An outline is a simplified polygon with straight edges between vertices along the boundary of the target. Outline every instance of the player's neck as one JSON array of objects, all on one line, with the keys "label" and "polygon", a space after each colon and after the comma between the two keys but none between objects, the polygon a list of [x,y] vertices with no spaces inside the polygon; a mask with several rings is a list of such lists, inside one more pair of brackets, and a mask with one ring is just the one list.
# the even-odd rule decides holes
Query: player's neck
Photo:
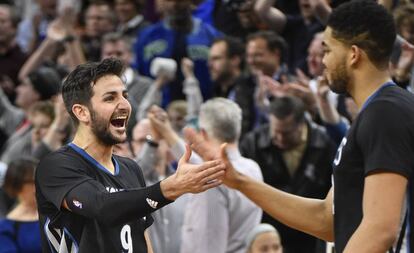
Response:
[{"label": "player's neck", "polygon": [[113,171],[114,167],[112,162],[113,146],[108,146],[103,144],[98,140],[96,138],[92,133],[86,134],[82,131],[78,131],[75,136],[72,142],[73,143],[84,150],[88,154],[107,169]]},{"label": "player's neck", "polygon": [[353,98],[359,109],[361,109],[364,104],[371,95],[376,91],[385,83],[391,80],[390,75],[388,71],[380,70],[371,68],[365,71],[361,71],[354,76],[354,81],[350,88],[349,93]]}]

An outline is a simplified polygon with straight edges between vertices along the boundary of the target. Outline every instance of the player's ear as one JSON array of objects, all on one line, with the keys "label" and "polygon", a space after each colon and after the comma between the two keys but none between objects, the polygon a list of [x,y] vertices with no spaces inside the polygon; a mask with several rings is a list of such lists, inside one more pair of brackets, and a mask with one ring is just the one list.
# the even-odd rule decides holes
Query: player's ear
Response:
[{"label": "player's ear", "polygon": [[355,45],[352,45],[350,51],[349,61],[351,66],[355,66],[360,62],[362,58],[364,53],[363,52],[361,48]]},{"label": "player's ear", "polygon": [[79,104],[74,104],[72,107],[72,111],[73,113],[79,121],[80,122],[84,122],[82,123],[87,124],[91,121],[90,112],[89,108],[87,106]]}]

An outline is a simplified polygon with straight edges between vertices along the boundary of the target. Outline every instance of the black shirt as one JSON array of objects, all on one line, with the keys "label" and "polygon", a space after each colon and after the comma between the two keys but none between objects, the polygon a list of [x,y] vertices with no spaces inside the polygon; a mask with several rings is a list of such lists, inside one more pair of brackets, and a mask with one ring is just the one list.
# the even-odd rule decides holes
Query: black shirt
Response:
[{"label": "black shirt", "polygon": [[[342,141],[334,161],[334,209],[335,243],[337,252],[342,252],[351,237],[361,222],[363,214],[362,208],[365,177],[370,173],[374,173],[380,170],[401,174],[409,180],[408,196],[412,195],[413,191],[412,179],[414,166],[414,95],[394,85],[380,89],[362,110],[346,136]],[[408,227],[412,227],[413,221],[412,212],[409,211]],[[408,244],[413,243],[413,234],[405,233],[410,236]],[[413,205],[411,200],[408,207],[410,211]]]},{"label": "black shirt", "polygon": [[[301,159],[299,166],[293,175],[290,174],[283,157],[283,151],[272,143],[269,125],[265,125],[246,135],[240,143],[240,150],[243,155],[256,161],[259,165],[263,174],[264,182],[276,188],[286,192],[305,197],[321,199],[325,197],[331,187],[332,165],[332,161],[335,155],[336,149],[335,145],[327,134],[324,128],[320,127],[313,123],[307,121],[308,131],[308,136],[305,150]],[[315,238],[305,233],[293,229],[287,226],[273,218],[264,211],[262,222],[271,224],[276,227],[281,236],[284,248],[284,252],[288,253],[309,252],[315,252],[315,248],[317,242]]]},{"label": "black shirt", "polygon": [[[85,203],[97,203],[98,213],[101,208],[98,200],[87,199],[97,197],[91,193],[97,191],[108,192],[112,194],[134,188],[140,188],[145,186],[144,178],[140,169],[134,161],[120,156],[113,155],[112,159],[115,169],[115,174],[111,173],[82,149],[72,143],[45,157],[40,163],[36,171],[36,194],[42,231],[42,244],[43,252],[143,252],[147,252],[147,247],[143,231],[152,224],[153,220],[151,216],[137,217],[122,224],[108,224],[88,216],[87,210],[93,208]],[[72,212],[60,207],[63,201],[72,190],[86,182],[94,182],[95,189],[81,192],[80,200],[72,199],[70,205]],[[77,208],[85,211],[86,215],[80,215],[71,208]],[[120,205],[111,209],[115,212],[119,209],[127,207]]]}]

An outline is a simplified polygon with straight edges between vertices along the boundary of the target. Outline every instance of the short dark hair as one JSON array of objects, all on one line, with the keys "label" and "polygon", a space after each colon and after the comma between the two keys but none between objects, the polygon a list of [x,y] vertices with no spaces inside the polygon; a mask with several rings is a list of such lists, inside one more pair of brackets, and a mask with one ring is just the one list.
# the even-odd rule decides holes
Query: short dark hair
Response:
[{"label": "short dark hair", "polygon": [[329,18],[327,26],[331,28],[333,37],[346,45],[356,45],[365,51],[371,62],[378,67],[383,68],[388,66],[388,62],[392,51],[396,36],[396,31],[392,15],[381,5],[372,0],[354,0],[341,5],[333,11]]},{"label": "short dark hair", "polygon": [[247,42],[249,42],[252,40],[258,39],[262,39],[266,41],[267,47],[270,51],[274,51],[277,50],[279,51],[280,59],[281,62],[284,62],[287,56],[288,45],[284,39],[273,31],[258,31],[258,32],[251,34],[247,37]]},{"label": "short dark hair", "polygon": [[226,54],[227,58],[239,57],[240,59],[240,68],[242,68],[244,63],[245,47],[244,43],[238,38],[230,36],[226,36],[217,38],[213,41],[213,45],[217,43],[224,42],[226,45]]},{"label": "short dark hair", "polygon": [[112,58],[108,58],[100,62],[89,62],[78,66],[70,73],[66,79],[63,84],[62,91],[62,95],[66,108],[68,112],[71,116],[75,124],[78,125],[79,121],[73,113],[72,110],[72,106],[75,104],[80,104],[90,106],[90,101],[93,94],[93,85],[102,77],[109,75],[114,75],[121,77],[124,67],[122,63],[119,59]]},{"label": "short dark hair", "polygon": [[258,31],[258,32],[251,34],[246,38],[248,42],[252,40],[259,39],[263,39],[265,40],[267,44],[267,48],[272,51],[276,50],[280,50],[281,54],[287,49],[287,44],[285,40],[280,36],[274,32],[272,31]]},{"label": "short dark hair", "polygon": [[245,46],[242,41],[238,38],[230,36],[223,36],[225,37],[220,37],[215,39],[213,42],[213,44],[223,42],[225,43],[227,47],[226,54],[229,58],[236,56],[243,57],[245,52]]},{"label": "short dark hair", "polygon": [[8,166],[5,176],[4,181],[3,188],[8,195],[13,198],[17,196],[22,189],[23,185],[28,182],[34,182],[35,169],[38,163],[36,159],[29,157],[21,158],[12,161]]},{"label": "short dark hair", "polygon": [[283,120],[292,115],[293,115],[294,119],[295,122],[298,123],[303,122],[305,118],[305,108],[304,104],[301,99],[298,98],[293,96],[284,96],[282,97],[276,97],[271,101],[270,106],[270,113],[278,119]]},{"label": "short dark hair", "polygon": [[87,7],[84,12],[84,14],[85,16],[88,10],[91,6],[95,6],[99,7],[102,6],[106,6],[110,9],[109,10],[107,18],[114,24],[117,22],[117,18],[115,14],[112,10],[113,8],[113,4],[104,0],[94,0],[96,1],[91,1]]},{"label": "short dark hair", "polygon": [[51,98],[59,93],[61,88],[62,78],[54,67],[40,66],[40,67],[30,72],[27,76],[31,84],[36,91],[40,96],[40,100],[47,100]]}]

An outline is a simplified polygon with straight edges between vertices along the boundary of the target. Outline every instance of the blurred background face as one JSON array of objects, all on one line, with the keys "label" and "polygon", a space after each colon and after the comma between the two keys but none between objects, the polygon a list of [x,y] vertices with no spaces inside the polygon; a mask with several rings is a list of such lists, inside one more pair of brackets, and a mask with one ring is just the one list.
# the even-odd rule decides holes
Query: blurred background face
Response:
[{"label": "blurred background face", "polygon": [[8,44],[14,37],[16,33],[16,29],[13,25],[11,18],[11,16],[10,9],[6,7],[0,7],[0,45],[7,43]]},{"label": "blurred background face", "polygon": [[23,110],[27,110],[31,105],[40,100],[40,96],[38,92],[34,89],[29,79],[27,77],[16,89],[17,96],[16,97],[16,102],[15,100],[16,105],[23,109]]},{"label": "blurred background face", "polygon": [[253,242],[250,250],[249,253],[283,253],[283,249],[281,244],[280,237],[274,232],[266,232],[258,235]]},{"label": "blurred background face", "polygon": [[86,31],[86,35],[93,37],[97,37],[102,35],[113,30],[114,25],[111,19],[111,11],[109,5],[90,5],[87,10],[85,15]]},{"label": "blurred background face", "polygon": [[30,117],[29,117],[31,122],[32,128],[32,133],[31,131],[32,137],[32,146],[36,146],[46,134],[52,122],[52,118],[50,118],[50,116],[38,111],[34,111],[36,112],[31,113]]},{"label": "blurred background face", "polygon": [[414,23],[410,22],[410,20],[404,20],[399,28],[400,32],[400,35],[405,39],[412,44],[414,43]]},{"label": "blurred background face", "polygon": [[308,49],[308,53],[307,62],[309,73],[312,77],[316,77],[322,75],[323,73],[323,66],[322,61],[324,52],[323,51],[322,42],[322,38],[314,38],[310,45]]},{"label": "blurred background face", "polygon": [[259,38],[248,41],[247,46],[246,52],[247,56],[247,63],[249,67],[253,74],[258,74],[259,71],[269,76],[273,76],[280,64],[280,57],[278,52],[269,50],[266,40]]},{"label": "blurred background face", "polygon": [[113,57],[122,60],[122,61],[125,66],[129,66],[132,60],[132,55],[130,50],[128,50],[128,46],[126,44],[123,40],[117,40],[119,41],[111,42],[105,42],[102,46],[102,52],[101,57],[102,55],[102,60],[104,59]]},{"label": "blurred background face", "polygon": [[303,123],[296,123],[292,114],[284,119],[277,119],[274,115],[270,115],[270,134],[272,139],[272,143],[282,150],[290,150],[298,146],[301,142],[302,132],[304,127]]},{"label": "blurred background face", "polygon": [[177,18],[183,15],[187,15],[185,16],[191,15],[192,5],[193,2],[190,0],[157,0],[157,4],[158,4],[161,11],[166,15],[172,17],[177,17]]},{"label": "blurred background face", "polygon": [[302,16],[306,19],[308,19],[312,17],[313,16],[313,12],[310,4],[310,0],[300,0],[299,2],[299,6]]},{"label": "blurred background face", "polygon": [[228,79],[231,75],[231,71],[230,60],[227,56],[227,45],[225,42],[221,41],[213,44],[210,50],[208,64],[210,75],[212,80],[216,82],[219,82],[224,80],[228,80]]},{"label": "blurred background face", "polygon": [[132,134],[132,140],[131,142],[133,150],[135,156],[137,156],[142,149],[143,146],[146,142],[146,137],[147,135],[151,135],[151,130],[150,121],[147,119],[142,119],[142,120],[138,122],[136,126],[134,128]]},{"label": "blurred background face", "polygon": [[132,19],[133,17],[137,15],[137,11],[135,6],[132,1],[133,0],[115,0],[115,11],[119,21],[122,23],[125,23]]},{"label": "blurred background face", "polygon": [[178,133],[180,133],[185,126],[186,124],[186,119],[185,121],[186,114],[174,109],[175,108],[169,108],[167,111],[168,117],[170,121],[172,128]]},{"label": "blurred background face", "polygon": [[57,0],[37,0],[37,2],[40,8],[41,12],[45,15],[50,18],[54,18],[56,15],[57,11]]}]

